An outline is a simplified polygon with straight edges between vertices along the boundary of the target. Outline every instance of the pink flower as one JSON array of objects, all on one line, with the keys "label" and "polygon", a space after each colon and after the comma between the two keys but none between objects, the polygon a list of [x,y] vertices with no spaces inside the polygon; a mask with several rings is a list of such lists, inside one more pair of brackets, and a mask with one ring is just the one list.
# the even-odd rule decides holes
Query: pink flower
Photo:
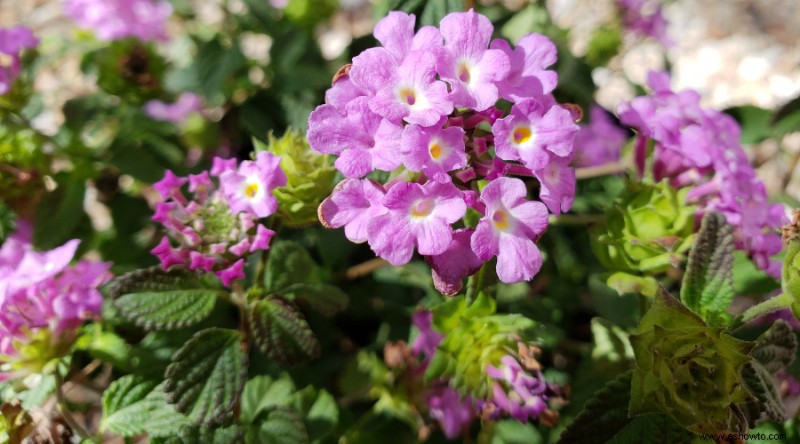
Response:
[{"label": "pink flower", "polygon": [[444,295],[454,295],[461,291],[463,278],[471,275],[478,271],[484,262],[476,256],[471,247],[470,240],[475,231],[464,227],[454,232],[451,243],[443,253],[425,258],[427,263],[432,267],[432,275],[435,288]]},{"label": "pink flower", "polygon": [[0,95],[8,93],[19,74],[20,70],[20,55],[23,50],[31,49],[37,46],[39,42],[30,29],[20,25],[7,28],[0,28],[0,59],[5,58],[9,59],[4,63],[0,62]]},{"label": "pink flower", "polygon": [[526,201],[526,189],[522,180],[510,178],[499,178],[486,185],[481,194],[481,200],[486,204],[486,216],[480,220],[471,240],[472,249],[480,260],[487,261],[497,255],[496,271],[501,281],[511,283],[529,280],[539,271],[542,263],[542,257],[534,241],[545,232],[548,224],[547,208],[541,202]]},{"label": "pink flower", "polygon": [[414,31],[415,23],[415,16],[401,11],[392,11],[374,26],[374,36],[395,60],[397,64],[401,64],[408,54],[415,51],[431,51],[442,45],[442,37],[438,29],[432,26],[422,27],[415,35]]},{"label": "pink flower", "polygon": [[262,151],[258,153],[255,161],[243,161],[236,171],[228,170],[220,175],[221,190],[225,196],[232,211],[237,212],[248,212],[259,218],[267,217],[277,209],[277,200],[271,192],[276,188],[287,185],[287,177],[280,168],[280,157],[268,152]]},{"label": "pink flower", "polygon": [[383,205],[388,209],[387,213],[378,216],[369,223],[367,231],[369,243],[375,253],[393,265],[402,265],[410,261],[415,245],[421,255],[434,255],[442,253],[448,248],[452,238],[452,229],[450,225],[463,217],[466,211],[466,206],[461,192],[451,184],[443,184],[431,181],[424,185],[404,182],[398,183],[391,188],[383,199]]},{"label": "pink flower", "polygon": [[526,99],[514,105],[509,116],[496,121],[492,127],[492,131],[495,137],[495,141],[497,156],[504,160],[519,160],[528,168],[532,170],[539,170],[546,166],[552,154],[559,157],[568,157],[572,156],[574,135],[579,128],[573,121],[571,113],[562,107],[537,99]]},{"label": "pink flower", "polygon": [[31,371],[38,372],[47,361],[60,356],[43,355],[25,356],[32,351],[25,348],[31,341],[46,339],[48,343],[35,345],[47,347],[42,352],[66,351],[76,336],[76,330],[85,320],[100,316],[103,300],[98,288],[110,279],[109,263],[83,260],[69,267],[80,241],[73,240],[55,249],[43,252],[35,251],[30,243],[32,231],[26,222],[20,221],[18,230],[4,242],[0,250],[0,370],[0,380],[19,377]]},{"label": "pink flower", "polygon": [[572,206],[575,194],[576,182],[575,171],[569,165],[569,159],[563,158],[553,157],[549,163],[543,168],[534,172],[541,185],[540,198],[554,215],[559,215],[562,211],[567,212]]},{"label": "pink flower", "polygon": [[368,240],[367,227],[371,220],[387,211],[382,202],[385,193],[381,186],[369,180],[345,179],[336,186],[331,195],[321,203],[318,212],[321,223],[328,228],[337,228],[344,227],[346,237],[354,243],[362,243]]},{"label": "pink flower", "polygon": [[153,119],[175,123],[182,123],[190,114],[198,112],[202,109],[202,100],[196,93],[186,93],[182,93],[174,103],[170,104],[157,100],[148,101],[144,106],[144,112]]},{"label": "pink flower", "polygon": [[464,130],[458,127],[440,128],[435,127],[425,128],[415,125],[409,125],[404,128],[401,140],[401,151],[403,155],[403,162],[410,171],[423,173],[429,178],[438,182],[448,182],[452,180],[447,172],[465,167],[467,163],[464,140]]},{"label": "pink flower", "polygon": [[662,11],[662,7],[659,0],[617,0],[617,4],[622,9],[624,24],[627,29],[642,36],[652,38],[665,46],[670,46],[674,43],[667,35],[667,23]]},{"label": "pink flower", "polygon": [[499,368],[492,366],[487,367],[487,375],[497,381],[493,385],[491,402],[503,412],[522,422],[538,417],[543,411],[547,409],[548,387],[541,374],[528,372],[522,367],[515,357],[508,355],[501,357],[501,364]]},{"label": "pink flower", "polygon": [[134,37],[142,41],[159,40],[167,40],[166,23],[172,12],[172,6],[167,1],[159,0],[65,0],[65,12],[81,27],[94,30],[98,38],[105,41],[117,40],[129,37]]},{"label": "pink flower", "polygon": [[590,124],[581,126],[575,136],[575,154],[573,161],[574,167],[589,167],[602,165],[619,161],[622,148],[628,137],[628,133],[616,124],[605,110],[597,105],[593,105],[590,111]]},{"label": "pink flower", "polygon": [[385,120],[370,110],[367,97],[357,97],[346,104],[344,114],[331,105],[321,105],[309,116],[308,142],[313,149],[322,153],[340,155],[334,164],[346,177],[355,178],[362,177],[374,169],[390,171],[400,166],[399,145],[402,128]]},{"label": "pink flower", "polygon": [[502,51],[494,49],[487,49],[493,30],[491,22],[484,16],[471,11],[463,13],[452,13],[441,19],[440,28],[445,42],[443,50],[437,51],[437,68],[442,79],[448,81],[452,88],[454,107],[471,107],[478,111],[482,111],[494,105],[499,97],[497,84],[505,79],[510,69],[509,57]]},{"label": "pink flower", "polygon": [[503,98],[516,103],[526,98],[539,97],[551,93],[557,85],[558,76],[556,72],[546,69],[557,61],[557,48],[549,38],[540,34],[529,34],[521,38],[513,51],[507,41],[500,39],[493,40],[490,47],[503,52],[510,60],[510,69],[508,75],[504,80],[498,83],[499,95]]},{"label": "pink flower", "polygon": [[438,422],[445,436],[449,439],[453,439],[457,438],[467,431],[470,425],[477,415],[474,407],[474,403],[469,397],[463,398],[459,392],[449,386],[443,386],[432,389],[430,394],[428,394],[427,400],[430,417]]}]

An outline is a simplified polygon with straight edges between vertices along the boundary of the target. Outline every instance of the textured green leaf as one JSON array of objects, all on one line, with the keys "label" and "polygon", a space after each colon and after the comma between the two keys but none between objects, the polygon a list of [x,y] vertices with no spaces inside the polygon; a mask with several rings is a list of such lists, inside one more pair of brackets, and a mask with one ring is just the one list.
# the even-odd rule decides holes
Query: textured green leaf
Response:
[{"label": "textured green leaf", "polygon": [[79,237],[77,233],[82,232],[89,220],[83,209],[84,196],[86,191],[85,180],[80,174],[73,172],[72,174],[60,173],[56,176],[57,188],[46,195],[39,204],[36,211],[33,238],[34,247],[45,250],[54,248],[61,245],[71,239]]},{"label": "textured green leaf", "polygon": [[103,418],[101,424],[101,429],[110,431],[124,437],[131,437],[145,433],[152,437],[159,437],[168,436],[178,432],[181,426],[191,423],[188,418],[176,412],[166,401],[166,397],[162,385],[158,385],[153,381],[149,381],[133,375],[127,375],[113,382],[103,394]]},{"label": "textured green leaf", "polygon": [[294,304],[281,297],[272,295],[263,300],[255,302],[250,308],[251,326],[255,345],[270,358],[284,365],[294,365],[318,357],[320,353],[320,345],[301,313]]},{"label": "textured green leaf", "polygon": [[768,372],[773,374],[785,368],[791,364],[794,359],[797,348],[797,339],[791,327],[784,320],[777,320],[772,326],[757,339],[756,344],[750,355],[761,364]]},{"label": "textured green leaf", "polygon": [[586,442],[605,442],[613,438],[617,433],[628,425],[632,421],[628,416],[628,405],[630,401],[632,372],[628,371],[619,376],[597,392],[584,406],[582,410],[567,427],[562,434],[558,442],[564,444]]},{"label": "textured green leaf", "polygon": [[331,316],[345,309],[348,304],[348,296],[339,288],[335,286],[327,284],[313,284],[297,283],[289,286],[282,290],[281,295],[294,302],[301,307],[308,307],[326,316]]},{"label": "textured green leaf", "polygon": [[681,290],[681,299],[686,306],[699,315],[711,326],[725,326],[730,323],[731,317],[727,310],[734,296],[732,275],[733,263],[733,239],[731,227],[727,223],[723,215],[716,213],[709,213],[703,219],[701,229],[695,245],[691,252]]},{"label": "textured green leaf", "polygon": [[271,376],[261,375],[251,379],[246,383],[241,402],[241,420],[245,422],[254,422],[259,415],[263,412],[276,407],[286,407],[291,404],[292,396],[295,391],[295,387],[290,378],[286,377],[274,380]]},{"label": "textured green leaf", "polygon": [[[676,444],[688,444],[692,443],[696,435],[680,426],[668,416],[664,414],[651,414],[637,417],[605,443],[609,444],[661,444],[665,443]],[[590,439],[584,442],[598,442]]]},{"label": "textured green leaf", "polygon": [[209,328],[196,333],[182,348],[177,351],[166,371],[166,383],[164,388],[169,402],[175,405],[176,410],[189,416],[196,424],[213,425],[221,424],[230,418],[238,403],[246,381],[248,357],[240,345],[240,336],[238,331],[218,328]]},{"label": "textured green leaf", "polygon": [[227,427],[213,427],[215,428],[192,426],[184,426],[177,435],[163,438],[157,438],[149,440],[151,444],[224,444],[241,443],[244,437],[244,431],[241,426],[235,424]]},{"label": "textured green leaf", "polygon": [[263,422],[258,425],[251,427],[246,436],[246,442],[249,444],[259,444],[263,443],[276,444],[306,444],[310,442],[304,423],[299,414],[292,409],[288,408],[276,408],[269,413]]},{"label": "textured green leaf", "polygon": [[270,292],[278,293],[293,284],[304,283],[320,283],[319,268],[306,250],[299,244],[289,241],[277,242],[271,246],[267,267],[265,286]]},{"label": "textured green leaf", "polygon": [[333,432],[339,420],[339,408],[334,398],[330,393],[323,389],[319,390],[312,386],[308,386],[302,390],[296,392],[293,397],[295,410],[300,413],[304,420],[310,440],[315,441],[319,440],[329,435]]},{"label": "textured green leaf", "polygon": [[753,396],[753,400],[745,404],[745,411],[747,415],[748,422],[751,427],[761,420],[768,418],[774,421],[779,422],[786,420],[786,410],[777,391],[770,372],[763,367],[759,362],[751,361],[743,365],[741,371],[745,387],[749,393]]},{"label": "textured green leaf", "polygon": [[218,283],[210,278],[181,268],[175,268],[165,271],[157,266],[128,273],[117,278],[110,286],[109,292],[115,300],[115,305],[125,318],[146,329],[161,330],[183,328],[197,323],[206,318],[213,310],[217,297],[224,294]]}]

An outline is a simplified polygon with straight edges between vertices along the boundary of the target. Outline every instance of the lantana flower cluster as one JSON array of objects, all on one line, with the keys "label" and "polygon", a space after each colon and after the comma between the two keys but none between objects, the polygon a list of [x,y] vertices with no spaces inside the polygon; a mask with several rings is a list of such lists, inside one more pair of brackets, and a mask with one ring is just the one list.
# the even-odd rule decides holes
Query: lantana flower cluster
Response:
[{"label": "lantana flower cluster", "polygon": [[[492,420],[508,417],[524,422],[535,419],[542,419],[551,414],[548,403],[553,398],[558,396],[558,389],[545,381],[538,363],[531,355],[528,348],[521,344],[518,351],[505,354],[493,365],[488,365],[484,370],[491,381],[490,393],[483,397],[470,394],[464,396],[451,386],[448,380],[437,379],[426,385],[427,393],[422,397],[426,400],[429,416],[438,422],[444,434],[451,439],[460,436],[469,426],[473,420],[479,417]],[[432,326],[433,315],[430,311],[420,310],[411,319],[418,332],[410,350],[417,358],[420,364],[418,368],[421,377],[433,358],[444,336]]]},{"label": "lantana flower cluster", "polygon": [[[692,186],[687,196],[688,202],[698,205],[700,217],[708,211],[721,212],[734,228],[736,247],[748,253],[758,266],[776,278],[780,276],[781,262],[771,258],[781,250],[780,227],[788,221],[784,205],[770,203],[763,183],[757,176],[740,144],[740,127],[730,116],[715,110],[701,107],[699,94],[691,90],[674,92],[670,89],[668,73],[652,72],[648,76],[648,84],[654,93],[619,104],[618,112],[622,122],[636,129],[638,133],[634,150],[637,167],[643,174],[647,166],[656,181],[667,179],[675,188]],[[647,153],[651,145],[653,154]],[[650,158],[652,165],[645,165]]]},{"label": "lantana flower cluster", "polygon": [[17,231],[7,238],[0,249],[0,381],[19,378],[31,373],[39,373],[50,361],[66,354],[76,338],[77,328],[86,320],[99,317],[104,299],[97,289],[111,278],[108,263],[86,260],[82,260],[70,266],[80,241],[72,240],[50,251],[36,251],[31,244],[32,226],[24,221],[19,221]]},{"label": "lantana flower cluster", "polygon": [[160,100],[152,100],[145,103],[143,110],[148,116],[155,120],[170,122],[175,124],[179,124],[186,120],[191,114],[200,112],[203,108],[203,103],[202,99],[199,95],[188,92],[184,92],[172,103],[167,103]]},{"label": "lantana flower cluster", "polygon": [[[267,152],[259,152],[254,160],[244,161],[237,165],[236,159],[215,158],[211,170],[181,178],[167,170],[163,179],[153,185],[164,201],[156,203],[153,220],[163,225],[167,233],[152,251],[159,258],[164,269],[177,265],[186,266],[190,269],[212,272],[227,286],[234,280],[244,277],[244,265],[246,256],[255,251],[267,250],[275,233],[259,222],[276,211],[278,203],[272,192],[275,188],[286,185],[287,179],[280,167],[280,157]],[[189,198],[181,190],[188,184]]]},{"label": "lantana flower cluster", "polygon": [[[394,11],[377,24],[373,33],[382,46],[365,50],[338,74],[326,95],[326,103],[318,107],[309,118],[308,140],[313,150],[338,156],[335,166],[346,178],[320,206],[319,218],[326,227],[344,227],[346,236],[353,242],[368,242],[375,253],[395,266],[409,262],[415,250],[433,266],[436,287],[446,295],[460,291],[462,278],[476,272],[484,263],[496,256],[498,278],[507,283],[532,279],[543,262],[536,242],[548,226],[548,211],[556,215],[571,208],[575,190],[575,175],[571,165],[574,135],[578,128],[569,109],[558,104],[551,95],[557,83],[557,73],[546,68],[556,62],[556,47],[547,37],[536,34],[525,35],[513,49],[506,40],[491,40],[493,27],[486,17],[471,11],[444,16],[439,27],[426,26],[414,33],[415,16]],[[538,200],[530,200],[525,182],[515,176],[538,178]],[[392,179],[383,184],[364,177],[376,171],[392,172]],[[480,216],[477,224],[461,223],[469,211]],[[511,103],[508,113],[497,107],[500,98]]]},{"label": "lantana flower cluster", "polygon": [[13,85],[19,74],[21,67],[21,52],[26,49],[30,49],[34,48],[39,44],[39,40],[35,37],[31,29],[24,26],[19,25],[8,28],[0,28],[0,95],[8,93]]},{"label": "lantana flower cluster", "polygon": [[621,11],[624,26],[628,30],[642,37],[649,37],[665,46],[671,46],[674,42],[667,36],[667,22],[663,14],[662,5],[660,0],[617,0],[617,4]]},{"label": "lantana flower cluster", "polygon": [[65,13],[73,19],[80,27],[93,30],[99,40],[110,41],[132,37],[144,41],[167,41],[166,24],[173,11],[171,4],[165,0],[64,0]]}]

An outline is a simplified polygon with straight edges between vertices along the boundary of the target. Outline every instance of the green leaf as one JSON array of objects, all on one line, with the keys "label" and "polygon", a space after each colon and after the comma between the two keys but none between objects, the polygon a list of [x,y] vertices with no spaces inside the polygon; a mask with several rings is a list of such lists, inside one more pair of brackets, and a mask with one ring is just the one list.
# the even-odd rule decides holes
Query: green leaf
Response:
[{"label": "green leaf", "polygon": [[770,372],[762,365],[759,362],[751,361],[744,364],[741,369],[742,376],[745,388],[755,399],[745,404],[745,412],[747,412],[749,426],[753,426],[765,417],[777,422],[781,422],[787,419],[786,410],[777,391]]},{"label": "green leaf", "polygon": [[244,431],[241,426],[236,424],[226,427],[201,427],[190,425],[182,427],[178,435],[162,438],[157,438],[149,440],[151,444],[222,444],[241,443],[244,436]]},{"label": "green leaf", "polygon": [[163,437],[177,433],[181,426],[191,423],[188,418],[176,412],[166,401],[166,396],[163,390],[163,386],[133,375],[127,375],[113,382],[103,394],[103,418],[101,422],[101,430],[107,430],[124,437],[131,437],[145,433],[152,437]]},{"label": "green leaf", "polygon": [[277,293],[293,284],[304,283],[320,283],[319,268],[305,249],[297,243],[289,241],[277,242],[271,246],[266,271],[265,286],[270,292]]},{"label": "green leaf", "polygon": [[777,320],[773,325],[756,340],[756,344],[750,355],[761,364],[769,373],[773,374],[785,368],[791,364],[794,359],[797,348],[797,339],[791,327],[784,320]]},{"label": "green leaf", "polygon": [[301,307],[306,306],[326,316],[331,316],[344,310],[348,304],[348,296],[339,288],[335,286],[326,284],[311,284],[299,283],[288,286],[281,291],[281,295],[287,299],[296,303]]},{"label": "green leaf", "polygon": [[217,297],[225,294],[216,281],[209,277],[176,267],[166,271],[157,266],[128,273],[117,278],[109,288],[109,292],[115,300],[115,305],[123,316],[137,325],[148,330],[168,330],[182,328],[196,324],[206,318],[214,308]]},{"label": "green leaf", "polygon": [[758,143],[771,137],[770,130],[772,115],[772,111],[751,105],[744,105],[731,108],[725,110],[725,112],[737,120],[741,127],[741,133],[740,142],[743,144],[751,144]]},{"label": "green leaf", "polygon": [[624,272],[615,272],[609,276],[606,282],[607,286],[615,290],[621,295],[632,293],[639,294],[650,297],[654,296],[658,288],[658,281],[652,277],[648,276],[638,276]]},{"label": "green leaf", "polygon": [[78,232],[90,221],[83,209],[84,196],[86,191],[85,177],[75,172],[70,174],[60,173],[54,177],[59,187],[46,195],[39,204],[36,211],[33,238],[33,243],[36,248],[44,250],[52,249],[61,245],[71,239],[78,237]]},{"label": "green leaf", "polygon": [[240,335],[238,331],[218,328],[208,328],[197,333],[173,355],[172,363],[167,367],[165,389],[168,401],[175,406],[176,410],[189,416],[196,424],[211,425],[221,424],[230,418],[238,403],[246,381],[248,357],[240,345]]},{"label": "green leaf", "polygon": [[694,442],[695,435],[679,425],[672,419],[668,416],[664,414],[651,414],[640,416],[635,418],[626,426],[605,443],[610,444],[660,444],[664,443],[677,444],[689,444]]},{"label": "green leaf", "polygon": [[320,345],[301,313],[294,304],[281,297],[273,295],[265,299],[251,304],[250,315],[254,344],[270,358],[284,365],[294,365],[318,357],[320,353]]},{"label": "green leaf", "polygon": [[438,26],[441,19],[451,12],[463,12],[464,4],[463,0],[439,0],[435,1],[427,1],[420,18],[420,26]]},{"label": "green leaf", "polygon": [[292,396],[295,391],[295,387],[290,378],[286,377],[275,379],[265,375],[260,375],[251,379],[246,383],[241,402],[241,420],[244,422],[254,422],[259,415],[263,412],[276,407],[286,407],[291,404]]},{"label": "green leaf", "polygon": [[628,405],[630,401],[632,372],[628,371],[622,374],[602,388],[586,403],[581,411],[564,431],[560,437],[558,442],[563,444],[585,442],[607,442],[632,421],[628,416]]},{"label": "green leaf", "polygon": [[724,216],[718,213],[709,213],[703,219],[700,232],[695,245],[690,254],[686,273],[683,280],[681,291],[681,299],[686,306],[699,315],[711,326],[726,326],[731,322],[731,317],[727,310],[734,296],[732,275],[733,263],[733,241],[732,230],[725,220]]},{"label": "green leaf", "polygon": [[294,398],[294,408],[303,416],[310,440],[315,441],[319,440],[331,434],[334,430],[339,420],[339,408],[333,396],[327,391],[323,389],[319,390],[312,386],[309,386],[304,389],[295,393]]},{"label": "green leaf", "polygon": [[249,444],[259,444],[263,443],[276,444],[308,444],[310,441],[303,420],[293,409],[287,408],[276,408],[270,412],[262,423],[249,429],[246,436],[246,442]]}]

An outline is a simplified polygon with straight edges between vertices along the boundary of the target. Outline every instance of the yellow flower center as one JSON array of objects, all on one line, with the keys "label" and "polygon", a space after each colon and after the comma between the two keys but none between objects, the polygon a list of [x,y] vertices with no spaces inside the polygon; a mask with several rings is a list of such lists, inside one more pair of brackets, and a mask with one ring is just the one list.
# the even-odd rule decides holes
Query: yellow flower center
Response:
[{"label": "yellow flower center", "polygon": [[464,63],[462,63],[459,67],[457,72],[459,80],[464,83],[469,83],[471,78],[469,67]]},{"label": "yellow flower center", "polygon": [[409,106],[413,106],[416,102],[416,94],[414,90],[410,88],[404,88],[400,90],[399,95],[402,101]]},{"label": "yellow flower center", "polygon": [[496,227],[501,230],[508,228],[510,222],[509,220],[509,216],[507,212],[500,210],[496,210],[492,216],[492,219]]},{"label": "yellow flower center", "polygon": [[244,192],[247,197],[252,198],[258,193],[259,187],[257,183],[251,183],[245,188]]},{"label": "yellow flower center", "polygon": [[433,211],[434,207],[433,202],[429,200],[420,200],[413,205],[411,213],[414,217],[424,217],[428,215]]},{"label": "yellow flower center", "polygon": [[532,133],[529,127],[519,127],[514,130],[512,135],[513,139],[516,144],[522,144],[526,142],[531,139]]},{"label": "yellow flower center", "polygon": [[442,148],[439,144],[435,143],[431,143],[429,147],[429,151],[431,158],[435,159],[439,159],[441,157],[442,153]]}]

